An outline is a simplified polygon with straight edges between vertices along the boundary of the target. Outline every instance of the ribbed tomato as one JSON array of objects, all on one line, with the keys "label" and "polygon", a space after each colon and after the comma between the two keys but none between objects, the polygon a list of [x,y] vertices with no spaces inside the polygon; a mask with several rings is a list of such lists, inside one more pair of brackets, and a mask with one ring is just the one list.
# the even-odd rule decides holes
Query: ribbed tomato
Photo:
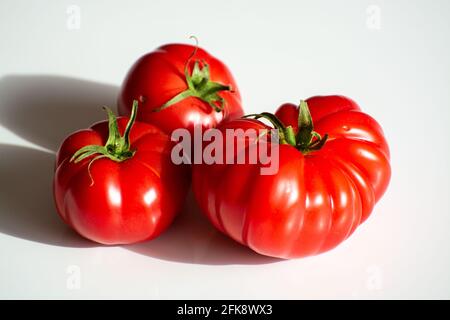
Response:
[{"label": "ribbed tomato", "polygon": [[228,67],[221,61],[202,49],[196,46],[181,44],[168,44],[162,46],[138,59],[127,74],[121,88],[118,100],[119,114],[124,115],[130,115],[132,101],[136,99],[140,100],[140,112],[138,116],[138,120],[157,125],[170,135],[174,129],[185,128],[193,131],[194,125],[200,125],[204,129],[214,127],[222,121],[237,118],[243,115],[239,90],[235,81]]},{"label": "ribbed tomato", "polygon": [[134,123],[137,105],[135,102],[131,119],[122,117],[117,119],[108,109],[109,121],[98,122],[88,129],[80,130],[67,137],[61,146],[57,154],[54,182],[54,196],[57,210],[63,220],[85,238],[104,244],[127,244],[151,239],[157,236],[168,227],[182,207],[190,184],[190,170],[186,167],[174,165],[171,160],[170,154],[173,144],[165,133],[157,127],[140,122]]},{"label": "ribbed tomato", "polygon": [[[389,149],[381,127],[373,118],[362,112],[356,102],[341,96],[322,96],[308,99],[299,105],[283,104],[275,114],[263,113],[252,117],[268,119],[280,132],[280,140],[275,143],[267,142],[273,151],[279,154],[279,170],[273,175],[261,175],[262,163],[195,165],[193,169],[193,186],[195,196],[203,212],[219,230],[261,254],[281,258],[295,258],[317,254],[331,249],[349,237],[361,223],[365,221],[388,186],[390,175]],[[220,125],[219,129],[224,132],[228,129],[269,129],[267,125],[256,119],[238,119]],[[239,152],[250,151],[253,142],[248,140],[244,150],[226,149],[226,157],[237,157]]]}]

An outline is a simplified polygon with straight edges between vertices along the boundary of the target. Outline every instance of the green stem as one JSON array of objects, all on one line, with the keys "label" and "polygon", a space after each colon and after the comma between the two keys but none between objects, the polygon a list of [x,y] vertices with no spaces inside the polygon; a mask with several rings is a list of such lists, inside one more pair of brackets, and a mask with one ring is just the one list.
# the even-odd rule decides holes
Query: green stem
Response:
[{"label": "green stem", "polygon": [[113,161],[120,162],[129,159],[134,155],[135,151],[130,149],[130,132],[136,120],[138,105],[138,100],[133,101],[132,111],[123,136],[120,135],[116,117],[112,111],[108,108],[104,107],[108,115],[108,121],[109,135],[105,145],[104,146],[98,145],[88,145],[81,148],[74,153],[70,160],[72,162],[77,163],[91,156],[98,155],[90,161],[88,169],[91,165],[91,164],[98,159],[106,157]]},{"label": "green stem", "polygon": [[161,106],[152,110],[158,112],[178,103],[179,102],[189,97],[195,97],[209,104],[211,108],[217,112],[221,112],[225,105],[225,100],[218,94],[223,91],[228,91],[232,92],[232,89],[230,85],[226,85],[216,82],[210,81],[210,69],[208,64],[203,60],[195,60],[191,74],[189,71],[189,67],[191,60],[195,55],[198,49],[198,40],[194,37],[196,44],[194,51],[188,59],[185,65],[184,71],[186,82],[188,88],[186,90],[179,93]]},{"label": "green stem", "polygon": [[294,131],[292,127],[293,126],[289,126],[285,128],[285,138],[288,144],[295,146],[296,144],[296,140]]},{"label": "green stem", "polygon": [[298,116],[298,127],[297,140],[302,149],[306,148],[310,143],[313,137],[312,132],[313,134],[313,125],[311,116],[306,102],[302,100],[300,102]]},{"label": "green stem", "polygon": [[256,119],[263,118],[268,120],[279,132],[279,144],[288,144],[295,147],[304,154],[306,154],[312,151],[316,151],[321,149],[327,140],[328,135],[326,134],[322,137],[319,133],[315,132],[311,115],[307,104],[305,101],[301,101],[299,106],[298,125],[298,131],[296,135],[291,125],[287,127],[273,114],[266,112],[259,114],[251,114],[243,117],[248,118],[250,117]]},{"label": "green stem", "polygon": [[129,139],[131,129],[134,124],[136,120],[138,104],[138,101],[134,99],[132,107],[132,111],[128,122],[125,130],[123,138],[124,140],[123,149],[129,151],[130,145],[130,137]]},{"label": "green stem", "polygon": [[274,114],[268,112],[264,112],[260,114],[250,114],[242,117],[245,118],[251,118],[258,119],[263,118],[269,121],[274,127],[274,128],[278,130],[279,134],[279,140],[281,144],[289,144],[288,140],[292,140],[290,138],[286,139],[286,129],[284,125]]},{"label": "green stem", "polygon": [[181,101],[189,97],[192,97],[194,93],[190,90],[188,89],[178,94],[172,98],[163,105],[157,108],[153,109],[153,112],[158,112],[164,109]]}]

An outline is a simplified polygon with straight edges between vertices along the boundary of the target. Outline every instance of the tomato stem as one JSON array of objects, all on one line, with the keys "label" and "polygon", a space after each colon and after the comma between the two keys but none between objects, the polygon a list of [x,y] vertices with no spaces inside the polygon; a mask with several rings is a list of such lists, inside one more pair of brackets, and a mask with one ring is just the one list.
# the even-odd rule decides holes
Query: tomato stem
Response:
[{"label": "tomato stem", "polygon": [[176,95],[164,104],[152,111],[158,112],[171,106],[189,97],[195,97],[205,102],[217,112],[221,112],[225,105],[225,100],[218,93],[222,91],[232,91],[231,85],[226,85],[216,82],[210,81],[210,69],[205,60],[196,60],[195,59],[191,74],[189,71],[190,62],[197,52],[198,48],[198,40],[194,37],[190,37],[195,39],[196,43],[194,50],[186,62],[184,70],[186,81],[188,88]]},{"label": "tomato stem", "polygon": [[314,151],[320,150],[328,139],[328,134],[324,134],[323,138],[320,134],[313,130],[314,128],[312,119],[307,102],[302,100],[299,105],[298,124],[298,131],[295,135],[294,129],[290,126],[285,126],[278,117],[273,114],[266,112],[259,114],[250,114],[243,117],[246,118],[250,118],[258,119],[263,118],[269,121],[279,133],[279,144],[288,144],[296,148],[304,154]]},{"label": "tomato stem", "polygon": [[130,149],[130,132],[134,123],[135,123],[138,106],[138,100],[133,101],[132,111],[123,136],[120,135],[116,117],[109,107],[104,107],[104,109],[108,115],[108,123],[109,133],[108,138],[104,146],[98,145],[88,145],[81,148],[73,154],[70,160],[72,162],[77,163],[91,156],[98,155],[89,162],[89,169],[93,161],[102,158],[108,158],[114,161],[119,162],[129,159],[134,155],[135,151]]}]

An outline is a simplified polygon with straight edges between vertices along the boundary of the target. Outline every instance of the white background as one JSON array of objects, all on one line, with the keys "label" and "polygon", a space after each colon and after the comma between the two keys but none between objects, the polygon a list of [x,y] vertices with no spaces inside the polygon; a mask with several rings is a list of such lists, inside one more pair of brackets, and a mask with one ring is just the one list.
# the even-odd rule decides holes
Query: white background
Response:
[{"label": "white background", "polygon": [[[450,75],[450,1],[355,0],[351,1],[34,1],[1,0],[0,5],[0,298],[390,298],[450,298],[450,207],[449,203]],[[382,124],[391,147],[393,176],[388,191],[376,207],[371,217],[354,235],[335,250],[315,257],[289,261],[276,261],[253,253],[214,231],[190,204],[169,231],[155,241],[137,245],[120,247],[98,246],[80,238],[63,224],[56,215],[51,192],[54,152],[65,135],[104,117],[100,105],[114,106],[118,88],[128,68],[141,55],[167,42],[188,42],[189,35],[197,35],[201,45],[228,64],[240,85],[246,112],[273,111],[282,102],[296,102],[311,95],[339,93],[350,96]],[[74,4],[80,9],[80,28],[76,30],[67,9]]]}]

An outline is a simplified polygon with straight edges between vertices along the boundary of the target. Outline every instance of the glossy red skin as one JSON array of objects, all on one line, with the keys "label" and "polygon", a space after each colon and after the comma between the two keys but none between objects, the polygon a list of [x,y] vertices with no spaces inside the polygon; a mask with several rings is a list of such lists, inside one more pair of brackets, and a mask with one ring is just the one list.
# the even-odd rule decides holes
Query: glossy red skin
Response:
[{"label": "glossy red skin", "polygon": [[[109,245],[133,243],[151,239],[157,236],[168,227],[182,207],[190,184],[190,173],[187,167],[173,165],[170,158],[172,143],[167,135],[152,125],[136,122],[132,128],[130,135],[131,150],[137,150],[132,158],[119,162],[104,158],[92,163],[90,170],[94,184],[88,174],[88,164],[92,157],[86,159],[76,164],[69,161],[72,155],[84,145],[105,145],[108,135],[108,121],[101,121],[88,129],[77,131],[65,139],[57,154],[54,182],[54,195],[57,211],[64,221],[84,237],[96,242]],[[129,118],[118,118],[119,131],[122,135]]]},{"label": "glossy red skin", "polygon": [[[387,188],[390,178],[389,150],[382,129],[374,119],[362,112],[356,103],[344,97],[328,96],[307,99],[316,131],[323,135],[328,132],[329,137],[323,148],[305,155],[290,145],[274,145],[274,150],[279,147],[279,172],[275,175],[260,175],[260,164],[208,165],[195,165],[193,171],[193,191],[203,212],[217,228],[235,240],[264,255],[282,258],[296,258],[319,254],[335,247],[351,235],[360,224],[368,218],[375,205]],[[275,114],[287,125],[297,123],[298,107],[292,104],[283,104]],[[222,130],[229,128],[263,128],[267,126],[256,120],[240,119],[218,126]]]},{"label": "glossy red skin", "polygon": [[[193,132],[193,126],[201,124],[204,129],[214,127],[222,121],[238,118],[243,115],[239,90],[235,81],[230,71],[225,64],[204,50],[199,48],[191,60],[190,67],[191,71],[195,60],[204,60],[210,66],[210,81],[232,86],[233,92],[223,91],[218,94],[227,101],[222,112],[216,112],[205,102],[197,98],[189,97],[158,112],[151,111],[161,106],[178,94],[188,88],[184,72],[185,64],[195,49],[194,46],[182,44],[169,44],[160,47],[154,51],[143,56],[134,64],[128,73],[122,85],[118,100],[118,108],[121,115],[130,115],[132,103],[134,99],[140,100],[140,110],[138,116],[138,120],[157,125],[170,135],[174,129],[186,128]],[[143,101],[139,97],[146,97]]]}]

